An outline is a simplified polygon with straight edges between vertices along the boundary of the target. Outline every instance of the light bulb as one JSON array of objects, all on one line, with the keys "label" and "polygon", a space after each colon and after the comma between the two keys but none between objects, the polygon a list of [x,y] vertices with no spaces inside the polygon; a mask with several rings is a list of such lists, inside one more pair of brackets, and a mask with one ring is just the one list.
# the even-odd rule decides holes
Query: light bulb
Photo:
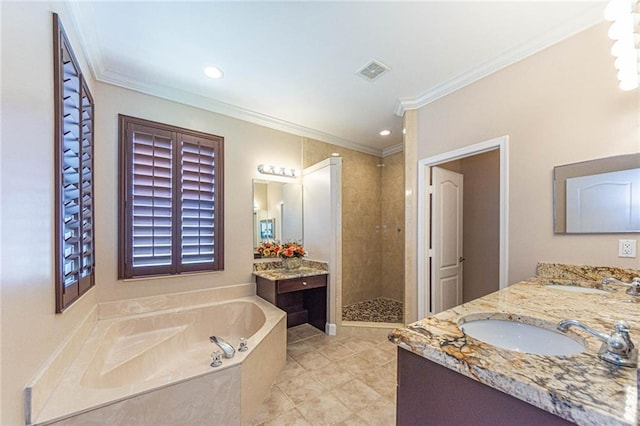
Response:
[{"label": "light bulb", "polygon": [[614,21],[620,17],[631,12],[631,6],[632,0],[610,0],[605,9],[604,14],[605,19],[609,21]]},{"label": "light bulb", "polygon": [[631,14],[627,14],[620,17],[613,22],[610,27],[608,33],[609,38],[616,40],[620,39],[633,33],[633,28],[634,20]]},{"label": "light bulb", "polygon": [[624,52],[635,51],[634,46],[634,39],[632,35],[630,36],[626,36],[616,41],[611,48],[611,54],[617,58],[626,54]]},{"label": "light bulb", "polygon": [[620,82],[619,86],[621,90],[626,91],[634,90],[634,89],[638,88],[638,78],[636,77],[635,79],[625,80]]}]

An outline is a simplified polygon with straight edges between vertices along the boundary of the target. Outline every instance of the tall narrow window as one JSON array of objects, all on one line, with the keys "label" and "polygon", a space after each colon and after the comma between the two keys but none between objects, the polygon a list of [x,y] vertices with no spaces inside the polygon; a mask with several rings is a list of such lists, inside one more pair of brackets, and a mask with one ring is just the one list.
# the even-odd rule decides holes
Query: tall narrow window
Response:
[{"label": "tall narrow window", "polygon": [[55,132],[56,230],[56,312],[61,312],[94,285],[94,269],[95,265],[94,242],[93,193],[93,127],[94,105],[91,95],[57,14],[53,14],[55,117]]},{"label": "tall narrow window", "polygon": [[223,241],[223,138],[140,119],[119,115],[120,139],[120,202],[119,241],[119,279],[147,276],[179,274],[188,272],[222,270],[224,266]]}]

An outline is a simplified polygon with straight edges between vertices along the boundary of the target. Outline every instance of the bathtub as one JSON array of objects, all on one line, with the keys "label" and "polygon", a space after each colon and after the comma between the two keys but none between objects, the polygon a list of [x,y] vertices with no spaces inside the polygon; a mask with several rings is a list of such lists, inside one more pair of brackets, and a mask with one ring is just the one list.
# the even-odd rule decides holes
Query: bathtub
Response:
[{"label": "bathtub", "polygon": [[[286,320],[283,312],[255,295],[222,302],[138,314],[96,321],[95,325],[39,413],[29,413],[27,424],[85,425],[89,424],[136,425],[188,424],[193,425],[243,425],[249,423],[286,360]],[[223,361],[220,367],[211,367],[211,353],[220,349],[208,339],[213,335],[221,337],[238,349],[240,337],[246,338],[249,349]],[[31,406],[28,391],[27,404]]]}]

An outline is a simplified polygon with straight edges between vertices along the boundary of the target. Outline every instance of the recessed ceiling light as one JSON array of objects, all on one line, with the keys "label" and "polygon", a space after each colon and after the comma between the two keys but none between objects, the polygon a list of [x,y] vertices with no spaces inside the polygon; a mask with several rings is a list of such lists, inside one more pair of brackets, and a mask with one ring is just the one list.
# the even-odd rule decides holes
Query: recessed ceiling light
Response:
[{"label": "recessed ceiling light", "polygon": [[385,129],[379,132],[381,133],[378,133],[382,136],[388,136],[392,133],[391,130]]},{"label": "recessed ceiling light", "polygon": [[340,155],[341,154],[337,152],[333,152],[332,154],[331,152],[331,156],[335,157],[339,157]]},{"label": "recessed ceiling light", "polygon": [[204,73],[209,77],[214,79],[218,79],[222,77],[223,76],[223,72],[218,68],[214,66],[208,66],[204,69]]}]

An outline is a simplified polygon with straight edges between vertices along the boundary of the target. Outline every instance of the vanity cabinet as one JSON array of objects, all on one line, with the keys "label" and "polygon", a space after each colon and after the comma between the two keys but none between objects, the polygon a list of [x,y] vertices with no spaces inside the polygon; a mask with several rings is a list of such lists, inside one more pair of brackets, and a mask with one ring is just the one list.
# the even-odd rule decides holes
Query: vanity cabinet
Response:
[{"label": "vanity cabinet", "polygon": [[272,279],[256,276],[257,295],[273,304],[287,313],[287,328],[305,323],[309,324],[323,331],[325,329],[327,306],[327,274],[278,279]]},{"label": "vanity cabinet", "polygon": [[474,425],[478,424],[495,425],[522,425],[549,426],[572,425],[573,423],[552,414],[507,394],[476,381],[402,348],[398,348],[397,393],[397,425]]}]

